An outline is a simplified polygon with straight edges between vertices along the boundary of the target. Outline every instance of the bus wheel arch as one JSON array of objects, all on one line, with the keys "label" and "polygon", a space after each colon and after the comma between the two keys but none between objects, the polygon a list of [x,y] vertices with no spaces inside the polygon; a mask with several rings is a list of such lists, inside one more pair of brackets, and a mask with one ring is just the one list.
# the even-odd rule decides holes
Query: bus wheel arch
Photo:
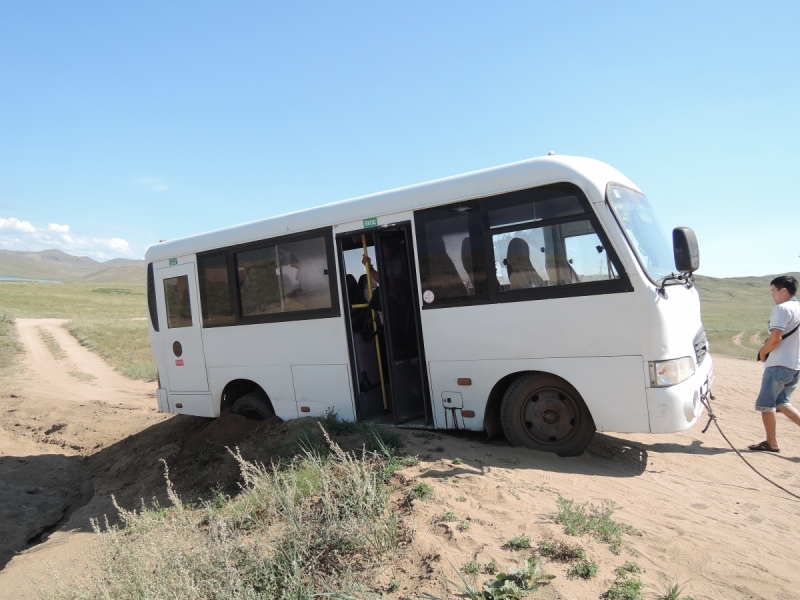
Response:
[{"label": "bus wheel arch", "polygon": [[241,415],[254,420],[263,420],[275,415],[275,412],[269,397],[260,385],[250,380],[242,379],[230,381],[225,387],[221,396],[221,409],[226,408],[232,413]]},{"label": "bus wheel arch", "polygon": [[561,456],[575,456],[581,454],[590,441],[596,430],[592,415],[577,389],[561,377],[545,372],[528,372],[517,375],[506,388],[500,406],[499,412],[502,429],[511,446],[524,446],[532,449],[554,452]]}]

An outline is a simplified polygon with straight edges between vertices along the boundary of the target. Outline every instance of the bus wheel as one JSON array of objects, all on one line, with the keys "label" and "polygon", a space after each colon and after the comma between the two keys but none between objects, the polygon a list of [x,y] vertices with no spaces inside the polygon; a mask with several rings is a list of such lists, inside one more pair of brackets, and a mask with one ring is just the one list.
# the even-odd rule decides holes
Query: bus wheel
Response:
[{"label": "bus wheel", "polygon": [[523,446],[537,450],[554,452],[561,456],[575,456],[581,454],[593,436],[595,427],[591,414],[576,389],[560,378],[545,374],[529,374],[520,377],[511,384],[506,392],[501,405],[501,422],[506,436],[512,446]]},{"label": "bus wheel", "polygon": [[271,417],[275,414],[268,399],[264,394],[257,392],[251,392],[240,397],[231,408],[231,412],[253,420],[264,420]]}]

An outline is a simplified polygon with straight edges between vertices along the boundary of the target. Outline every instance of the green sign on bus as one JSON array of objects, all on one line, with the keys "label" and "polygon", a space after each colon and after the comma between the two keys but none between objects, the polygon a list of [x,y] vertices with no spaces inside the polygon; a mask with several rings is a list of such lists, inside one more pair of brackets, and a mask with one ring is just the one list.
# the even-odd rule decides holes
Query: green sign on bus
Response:
[{"label": "green sign on bus", "polygon": [[374,218],[363,219],[363,227],[366,228],[377,227],[378,225],[378,221],[377,217],[372,217]]},{"label": "green sign on bus", "polygon": [[174,266],[178,264],[178,259],[176,258],[173,258],[169,259],[169,264],[170,266]]}]

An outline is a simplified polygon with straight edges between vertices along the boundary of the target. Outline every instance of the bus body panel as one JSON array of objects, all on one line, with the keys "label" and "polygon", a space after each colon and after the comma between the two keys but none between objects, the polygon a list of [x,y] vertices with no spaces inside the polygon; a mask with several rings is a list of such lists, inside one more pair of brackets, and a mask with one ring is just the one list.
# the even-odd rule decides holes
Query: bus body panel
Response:
[{"label": "bus body panel", "polygon": [[251,381],[259,385],[268,395],[277,416],[284,420],[293,419],[299,417],[292,376],[291,365],[261,365],[257,366],[231,367],[208,367],[209,378],[217,416],[219,415],[221,397],[226,385],[235,380],[244,380]]},{"label": "bus body panel", "polygon": [[[592,414],[598,431],[632,432],[648,432],[650,428],[641,356],[619,356],[615,357],[597,357],[430,362],[431,385],[433,389],[434,409],[437,428],[453,428],[453,415],[447,415],[448,410],[444,401],[448,392],[460,393],[463,400],[463,410],[474,410],[475,418],[463,418],[455,410],[457,427],[481,431],[489,392],[499,380],[509,374],[527,372],[541,372],[556,375],[568,381],[577,389]],[[458,378],[471,378],[471,386],[457,386]]]}]

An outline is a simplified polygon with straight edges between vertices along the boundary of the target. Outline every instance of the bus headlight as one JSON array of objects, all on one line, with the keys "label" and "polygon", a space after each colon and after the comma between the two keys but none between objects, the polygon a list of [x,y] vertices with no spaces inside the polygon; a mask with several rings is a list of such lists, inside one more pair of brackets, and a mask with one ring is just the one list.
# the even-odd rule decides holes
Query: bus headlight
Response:
[{"label": "bus headlight", "polygon": [[683,358],[661,361],[649,361],[651,385],[653,387],[665,387],[675,385],[684,381],[693,375],[695,371],[694,360],[690,357],[681,357]]}]

